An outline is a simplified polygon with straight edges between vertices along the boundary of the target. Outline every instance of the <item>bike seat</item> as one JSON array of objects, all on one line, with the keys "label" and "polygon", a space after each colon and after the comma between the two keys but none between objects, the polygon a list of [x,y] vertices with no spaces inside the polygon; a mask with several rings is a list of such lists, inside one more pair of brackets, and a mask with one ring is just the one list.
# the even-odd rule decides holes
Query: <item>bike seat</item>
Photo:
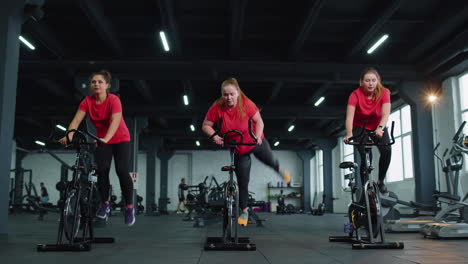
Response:
[{"label": "bike seat", "polygon": [[353,162],[346,161],[348,162],[344,162],[340,163],[339,167],[343,169],[352,168],[356,169],[358,167],[357,163]]}]

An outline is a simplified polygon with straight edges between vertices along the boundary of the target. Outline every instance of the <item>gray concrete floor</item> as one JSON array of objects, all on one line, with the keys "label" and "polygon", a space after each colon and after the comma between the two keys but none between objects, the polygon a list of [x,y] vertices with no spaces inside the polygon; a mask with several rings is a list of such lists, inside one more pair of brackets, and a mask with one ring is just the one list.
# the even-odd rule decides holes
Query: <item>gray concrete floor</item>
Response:
[{"label": "gray concrete floor", "polygon": [[58,214],[47,214],[45,221],[37,221],[37,216],[28,214],[12,215],[9,219],[9,239],[0,243],[1,263],[61,263],[66,264],[83,263],[136,263],[140,264],[149,263],[253,263],[257,264],[268,263],[425,263],[468,263],[468,240],[432,240],[423,238],[420,234],[387,234],[387,240],[405,242],[405,250],[352,250],[350,244],[328,242],[328,235],[342,235],[344,215],[330,214],[322,216],[300,215],[278,215],[264,213],[259,216],[268,219],[264,227],[249,226],[241,229],[241,235],[248,236],[257,244],[257,250],[250,252],[214,252],[203,251],[203,244],[206,237],[220,235],[221,223],[217,222],[202,228],[194,228],[192,222],[184,222],[182,215],[174,215],[154,217],[138,216],[135,226],[130,228],[123,225],[123,217],[117,216],[110,218],[108,226],[96,229],[97,236],[113,236],[117,240],[115,244],[106,244],[94,245],[90,252],[36,252],[36,243],[54,243],[56,239],[58,220]]}]

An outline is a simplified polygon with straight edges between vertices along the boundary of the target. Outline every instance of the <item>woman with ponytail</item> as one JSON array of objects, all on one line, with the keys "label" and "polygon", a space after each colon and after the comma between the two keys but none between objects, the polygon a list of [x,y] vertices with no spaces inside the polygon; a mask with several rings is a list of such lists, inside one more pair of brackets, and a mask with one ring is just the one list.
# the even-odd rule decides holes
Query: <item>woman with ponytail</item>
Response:
[{"label": "woman with ponytail", "polygon": [[[130,149],[130,134],[123,118],[121,101],[118,96],[108,92],[110,85],[111,75],[108,71],[102,70],[91,74],[90,79],[90,94],[83,99],[68,129],[77,129],[87,113],[96,128],[97,136],[104,144],[100,145],[96,150],[96,157],[98,180],[98,186],[102,203],[96,214],[97,217],[106,220],[110,211],[109,194],[110,184],[109,176],[112,157],[114,155],[116,172],[118,176],[126,207],[124,217],[124,223],[131,227],[135,222],[135,211],[133,207],[133,183],[129,173]],[[64,146],[67,142],[66,137],[59,140]],[[74,136],[71,132],[68,136]]]},{"label": "woman with ponytail", "polygon": [[221,88],[221,97],[215,101],[208,111],[202,126],[202,130],[206,135],[211,137],[214,143],[223,146],[224,140],[238,139],[236,138],[223,138],[218,135],[214,135],[215,131],[213,125],[223,119],[220,134],[224,134],[227,130],[238,130],[245,135],[243,139],[244,143],[256,143],[249,133],[249,120],[252,120],[252,131],[257,139],[256,145],[252,146],[236,146],[235,153],[235,170],[239,191],[239,206],[242,211],[238,219],[238,224],[246,226],[248,221],[248,208],[247,204],[248,198],[248,185],[250,177],[251,160],[250,155],[251,153],[264,164],[270,167],[283,178],[286,183],[290,183],[290,175],[288,171],[281,170],[278,161],[273,155],[271,148],[267,140],[265,140],[263,133],[264,124],[258,108],[241,90],[237,81],[235,78],[229,78],[222,83]]},{"label": "woman with ponytail", "polygon": [[[389,90],[382,85],[380,76],[376,69],[372,68],[367,68],[361,73],[360,82],[360,87],[352,92],[348,100],[346,119],[346,136],[343,142],[348,143],[351,136],[359,134],[362,128],[367,121],[365,129],[369,131],[375,131],[375,137],[386,143],[390,142],[388,131],[386,126],[390,113],[391,106]],[[391,146],[378,146],[380,154],[379,164],[378,185],[381,192],[386,194],[387,190],[384,184],[384,180],[391,161]],[[365,160],[365,152],[363,146],[356,146],[361,157],[360,173],[361,177],[361,184],[365,183],[363,177],[365,168],[361,165]]]}]

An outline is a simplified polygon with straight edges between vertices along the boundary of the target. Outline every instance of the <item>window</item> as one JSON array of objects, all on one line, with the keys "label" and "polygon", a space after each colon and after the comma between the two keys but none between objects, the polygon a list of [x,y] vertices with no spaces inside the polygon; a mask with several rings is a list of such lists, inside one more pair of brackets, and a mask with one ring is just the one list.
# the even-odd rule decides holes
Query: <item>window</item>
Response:
[{"label": "window", "polygon": [[[457,130],[460,125],[461,125],[463,121],[468,121],[468,73],[465,74],[458,78],[458,84],[459,94],[458,98],[460,98],[459,101],[459,112],[458,116],[460,117],[461,115],[461,121],[460,119],[456,128],[455,126],[455,130]],[[464,135],[468,135],[468,125],[465,125],[463,129],[463,133]],[[464,157],[464,163],[468,165],[468,158],[465,154]],[[464,171],[468,171],[468,166],[464,166]]]},{"label": "window", "polygon": [[[341,161],[343,162],[347,161],[354,162],[354,147],[351,145],[346,144],[342,143],[342,157]],[[341,169],[342,180],[342,184],[343,188],[348,188],[349,180],[345,180],[343,176],[351,173],[351,170],[349,169]],[[340,142],[343,142],[344,138],[344,137],[340,139]]]},{"label": "window", "polygon": [[391,113],[388,124],[390,130],[391,122],[395,121],[394,132],[395,143],[392,147],[392,154],[390,166],[387,174],[386,181],[390,182],[401,181],[405,179],[413,178],[414,173],[413,168],[412,141],[411,110],[409,104]]},{"label": "window", "polygon": [[317,150],[316,153],[316,157],[317,167],[316,165],[317,170],[316,174],[317,176],[317,180],[318,192],[323,192],[324,188],[323,183],[323,151],[321,150]]},{"label": "window", "polygon": [[[458,123],[460,124],[464,121],[468,121],[468,73],[463,75],[459,78],[459,82],[458,87],[459,85],[460,111],[461,121]],[[465,125],[463,132],[466,136],[468,133],[468,126]],[[459,127],[455,128],[456,129]]]}]

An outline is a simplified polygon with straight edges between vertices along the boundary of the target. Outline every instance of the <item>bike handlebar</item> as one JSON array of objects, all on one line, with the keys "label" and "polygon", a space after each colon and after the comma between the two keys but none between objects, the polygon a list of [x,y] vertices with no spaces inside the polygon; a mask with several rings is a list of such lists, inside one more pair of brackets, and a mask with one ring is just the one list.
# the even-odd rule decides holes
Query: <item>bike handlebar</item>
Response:
[{"label": "bike handlebar", "polygon": [[255,143],[245,143],[243,142],[244,136],[242,132],[238,130],[234,130],[236,129],[226,131],[225,133],[221,135],[220,133],[222,125],[223,119],[224,118],[220,118],[218,125],[218,127],[214,134],[210,136],[210,140],[212,138],[216,135],[218,135],[224,139],[228,134],[232,134],[232,133],[236,134],[240,136],[240,140],[241,141],[237,142],[233,140],[224,143],[228,145],[229,146],[238,146],[243,145],[248,146],[252,146],[256,145],[258,140],[256,136],[254,134],[252,130],[252,121],[253,120],[249,119],[248,124],[249,132],[250,136],[254,139]]},{"label": "bike handlebar", "polygon": [[[66,137],[67,145],[70,145],[71,143],[69,137],[68,138],[69,133],[77,133],[83,136],[89,136],[98,142],[98,144],[103,144],[104,142],[100,139],[94,135],[86,131],[82,131],[77,129],[71,129],[66,131]],[[86,144],[95,144],[92,142],[86,142]]]},{"label": "bike handlebar", "polygon": [[[365,128],[367,124],[367,120],[361,129],[360,133],[356,136],[353,136],[348,139],[349,142],[346,144],[353,145],[374,146],[374,145],[379,146],[389,146],[394,144],[395,143],[394,134],[393,136],[394,128],[394,122],[393,120],[391,124],[391,128],[390,137],[391,139],[389,143],[384,143],[379,140],[375,140],[370,136],[375,135],[375,131],[367,131]],[[359,141],[355,141],[356,139],[360,139]]]},{"label": "bike handlebar", "polygon": [[466,123],[466,121],[463,121],[459,128],[458,129],[452,140],[456,143],[458,140],[459,136],[463,129]]}]

